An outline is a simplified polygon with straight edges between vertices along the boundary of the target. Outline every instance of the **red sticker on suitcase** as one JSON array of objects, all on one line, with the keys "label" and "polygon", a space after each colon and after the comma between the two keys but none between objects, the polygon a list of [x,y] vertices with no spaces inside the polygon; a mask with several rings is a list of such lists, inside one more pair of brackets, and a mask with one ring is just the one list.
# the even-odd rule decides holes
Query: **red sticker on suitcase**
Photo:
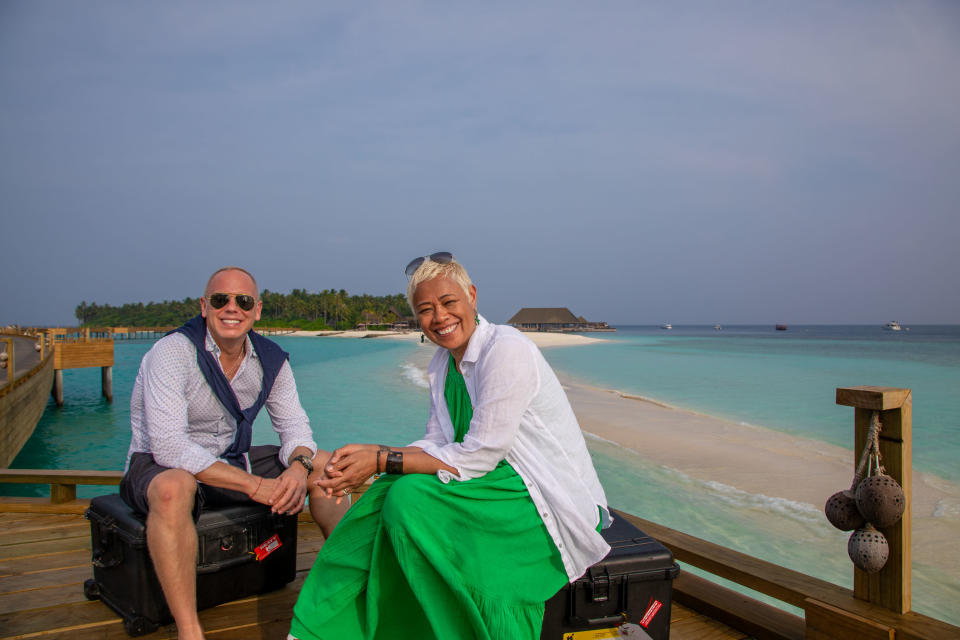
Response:
[{"label": "red sticker on suitcase", "polygon": [[661,602],[657,600],[653,600],[639,622],[639,624],[645,628],[647,628],[656,614],[662,606]]},{"label": "red sticker on suitcase", "polygon": [[282,546],[282,542],[280,540],[278,535],[276,533],[254,549],[257,561],[261,561],[274,551]]}]

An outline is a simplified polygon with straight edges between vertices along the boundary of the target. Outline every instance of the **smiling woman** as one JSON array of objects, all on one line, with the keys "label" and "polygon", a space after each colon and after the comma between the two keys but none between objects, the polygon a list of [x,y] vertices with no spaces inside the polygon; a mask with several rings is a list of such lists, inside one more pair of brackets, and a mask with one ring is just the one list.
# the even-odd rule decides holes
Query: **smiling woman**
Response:
[{"label": "smiling woman", "polygon": [[477,292],[465,269],[447,252],[416,260],[407,293],[426,336],[438,346],[429,368],[431,407],[424,437],[405,447],[353,443],[337,449],[326,467],[327,477],[316,482],[334,496],[344,496],[372,475],[384,473],[353,506],[323,546],[294,609],[291,636],[299,639],[463,637],[534,639],[540,636],[545,601],[610,550],[598,530],[611,522],[606,500],[574,415],[560,384],[536,346],[513,327],[492,325],[476,313]]}]

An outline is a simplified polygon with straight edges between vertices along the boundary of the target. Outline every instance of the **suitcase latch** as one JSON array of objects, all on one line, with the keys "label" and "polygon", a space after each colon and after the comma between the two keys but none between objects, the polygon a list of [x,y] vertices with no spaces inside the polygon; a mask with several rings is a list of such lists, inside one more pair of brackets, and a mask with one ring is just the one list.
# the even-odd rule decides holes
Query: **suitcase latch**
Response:
[{"label": "suitcase latch", "polygon": [[596,576],[591,575],[590,590],[590,601],[594,603],[605,602],[609,600],[610,588],[610,581],[609,576],[606,573]]}]

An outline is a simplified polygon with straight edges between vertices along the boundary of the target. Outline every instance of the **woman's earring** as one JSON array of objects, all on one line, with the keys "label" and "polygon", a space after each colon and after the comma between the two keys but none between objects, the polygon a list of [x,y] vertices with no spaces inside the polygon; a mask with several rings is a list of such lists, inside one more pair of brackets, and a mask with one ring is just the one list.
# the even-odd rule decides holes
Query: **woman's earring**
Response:
[{"label": "woman's earring", "polygon": [[477,312],[475,310],[475,323],[478,324],[479,324],[479,316]]}]

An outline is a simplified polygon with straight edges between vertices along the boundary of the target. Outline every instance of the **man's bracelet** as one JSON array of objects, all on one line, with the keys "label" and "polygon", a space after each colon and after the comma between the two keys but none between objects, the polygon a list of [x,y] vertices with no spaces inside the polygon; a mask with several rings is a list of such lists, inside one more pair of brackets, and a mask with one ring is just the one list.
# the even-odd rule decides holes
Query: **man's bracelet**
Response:
[{"label": "man's bracelet", "polygon": [[262,485],[263,479],[263,477],[261,476],[258,483],[257,488],[250,494],[248,494],[251,499],[256,495]]},{"label": "man's bracelet", "polygon": [[403,453],[398,451],[390,451],[387,453],[385,469],[387,474],[403,474]]}]

